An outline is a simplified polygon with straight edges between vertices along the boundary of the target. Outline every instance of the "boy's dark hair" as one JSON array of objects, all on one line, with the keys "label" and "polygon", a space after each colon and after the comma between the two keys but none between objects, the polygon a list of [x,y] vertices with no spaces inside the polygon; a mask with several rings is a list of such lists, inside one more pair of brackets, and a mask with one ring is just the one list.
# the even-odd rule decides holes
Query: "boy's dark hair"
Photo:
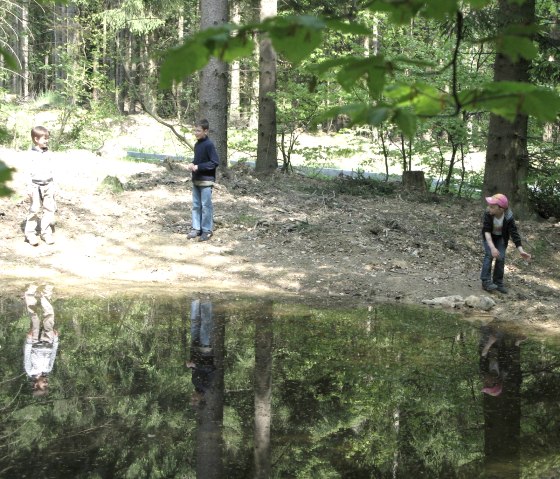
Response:
[{"label": "boy's dark hair", "polygon": [[202,119],[197,122],[196,126],[200,126],[203,130],[209,130],[209,123],[207,119]]},{"label": "boy's dark hair", "polygon": [[32,139],[50,135],[48,129],[42,126],[35,126],[31,131],[31,135]]}]

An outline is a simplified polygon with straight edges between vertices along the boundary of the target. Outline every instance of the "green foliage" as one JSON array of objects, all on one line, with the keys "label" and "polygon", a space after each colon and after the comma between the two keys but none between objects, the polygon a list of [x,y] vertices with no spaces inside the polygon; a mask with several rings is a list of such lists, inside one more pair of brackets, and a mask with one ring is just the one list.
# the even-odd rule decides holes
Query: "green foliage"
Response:
[{"label": "green foliage", "polygon": [[538,214],[545,218],[553,217],[560,218],[560,165],[552,160],[548,157],[537,157],[537,161],[534,161],[528,179],[528,192],[530,201]]},{"label": "green foliage", "polygon": [[[320,63],[314,71],[321,76],[336,70],[336,80],[345,91],[350,92],[365,85],[369,98],[353,104],[339,105],[327,110],[326,116],[347,115],[353,124],[379,126],[385,122],[392,122],[409,138],[413,138],[418,125],[418,118],[435,116],[466,108],[470,111],[484,109],[511,120],[520,112],[547,121],[554,119],[560,110],[560,99],[555,91],[525,83],[491,82],[474,88],[465,88],[449,92],[406,74],[411,66],[429,65],[426,58],[419,61],[413,55],[388,57],[382,54],[365,57],[344,54]],[[184,46],[170,52],[162,68],[161,84],[165,86],[203,67],[212,54],[223,60],[251,54],[252,48],[238,49],[238,43],[246,45],[249,31],[258,30],[269,35],[276,50],[294,64],[299,64],[317,49],[325,32],[336,34],[361,33],[367,29],[356,21],[352,29],[337,23],[328,23],[323,18],[304,15],[271,18],[262,23],[235,28],[230,25],[196,34],[189,38]],[[389,21],[398,24],[404,24],[417,15],[423,18],[441,20],[445,18],[455,21],[458,14],[462,15],[463,3],[454,0],[394,2],[386,0],[379,0],[368,3],[369,11],[389,13]],[[535,58],[535,49],[528,35],[534,32],[534,27],[510,26],[495,38],[497,50],[513,58]],[[465,3],[476,9],[486,6],[490,1],[476,0]],[[400,81],[388,81],[389,76],[399,71],[405,72]],[[448,66],[456,63],[460,57],[447,59]],[[436,74],[435,64],[430,68]],[[458,85],[455,77],[454,88]]]},{"label": "green foliage", "polygon": [[5,62],[6,67],[16,71],[19,69],[19,66],[16,59],[14,57],[7,49],[1,46],[0,47],[0,57],[2,57],[4,63]]},{"label": "green foliage", "polygon": [[9,168],[4,162],[0,160],[0,197],[5,196],[9,196],[15,192],[6,186],[6,182],[7,183],[12,180],[12,175],[15,170],[13,168]]},{"label": "green foliage", "polygon": [[554,121],[557,117],[560,110],[560,98],[557,93],[549,89],[525,83],[501,81],[489,83],[477,89],[466,89],[458,95],[463,106],[470,111],[486,109],[511,121],[519,114],[531,115],[543,121]]}]

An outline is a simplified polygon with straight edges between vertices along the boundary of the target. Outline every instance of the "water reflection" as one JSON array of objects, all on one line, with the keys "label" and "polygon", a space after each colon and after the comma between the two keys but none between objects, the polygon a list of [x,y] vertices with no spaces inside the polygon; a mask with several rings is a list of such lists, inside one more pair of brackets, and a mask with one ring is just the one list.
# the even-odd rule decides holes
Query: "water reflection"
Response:
[{"label": "water reflection", "polygon": [[225,326],[223,314],[214,314],[212,302],[196,299],[191,302],[191,332],[190,359],[187,363],[187,367],[191,369],[194,389],[191,399],[191,405],[196,407],[197,418],[196,445],[196,479],[206,479],[223,478],[223,439],[222,435],[224,400],[224,371],[223,367],[224,347],[224,330]]},{"label": "water reflection", "polygon": [[[28,377],[21,370],[21,341],[29,329],[29,315],[21,299],[0,300],[0,409],[0,477],[79,478],[226,478],[269,477],[406,478],[559,477],[560,437],[560,367],[558,342],[515,331],[495,322],[482,326],[469,324],[440,311],[384,306],[331,310],[237,298],[229,301],[203,297],[161,300],[142,296],[116,299],[49,298],[65,345],[49,377],[51,384],[48,396],[37,401],[29,392]],[[42,313],[40,289],[33,294],[37,314]]]},{"label": "water reflection", "polygon": [[505,477],[513,479],[521,477],[520,448],[521,422],[521,391],[522,379],[520,345],[526,338],[511,332],[507,329],[507,324],[493,322],[481,328],[480,357],[480,368],[483,384],[484,437],[485,471],[487,477]]},{"label": "water reflection", "polygon": [[24,369],[32,384],[32,389],[34,397],[45,396],[48,392],[49,383],[48,376],[52,371],[58,350],[59,340],[58,332],[54,329],[55,323],[54,309],[51,303],[53,291],[53,286],[49,284],[39,286],[30,284],[24,294],[25,305],[30,319],[30,328],[26,336],[24,347]]}]

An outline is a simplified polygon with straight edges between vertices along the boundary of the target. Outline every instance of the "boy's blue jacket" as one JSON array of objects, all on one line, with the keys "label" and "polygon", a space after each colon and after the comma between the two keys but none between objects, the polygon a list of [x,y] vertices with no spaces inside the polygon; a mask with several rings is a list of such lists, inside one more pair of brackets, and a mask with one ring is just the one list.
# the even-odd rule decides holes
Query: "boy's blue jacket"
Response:
[{"label": "boy's blue jacket", "polygon": [[[504,219],[502,231],[502,236],[504,241],[504,245],[507,247],[510,236],[517,248],[523,244],[519,233],[511,210],[507,209],[504,213]],[[482,239],[485,240],[484,234],[487,232],[492,233],[493,227],[493,217],[490,213],[486,211],[483,216]]]},{"label": "boy's blue jacket", "polygon": [[214,143],[207,137],[206,137],[197,141],[194,146],[194,159],[193,163],[198,166],[198,170],[192,173],[192,181],[215,181],[216,175],[216,169],[219,165],[219,158]]}]

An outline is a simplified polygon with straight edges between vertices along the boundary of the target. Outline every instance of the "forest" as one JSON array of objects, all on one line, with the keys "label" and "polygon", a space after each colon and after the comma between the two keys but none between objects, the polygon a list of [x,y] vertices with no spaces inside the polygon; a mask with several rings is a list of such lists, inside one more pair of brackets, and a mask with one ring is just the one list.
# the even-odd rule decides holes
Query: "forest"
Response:
[{"label": "forest", "polygon": [[[551,0],[390,1],[386,0],[341,2],[325,1],[143,1],[139,0],[54,2],[4,1],[0,36],[3,144],[19,146],[18,135],[29,135],[10,122],[10,114],[24,103],[41,98],[44,105],[63,106],[54,128],[54,146],[59,149],[91,145],[92,134],[102,138],[104,121],[109,117],[147,113],[166,125],[189,150],[189,130],[195,118],[208,117],[218,150],[227,165],[228,148],[245,148],[257,171],[267,176],[278,169],[292,171],[292,158],[300,152],[310,164],[330,151],[298,151],[298,136],[304,132],[333,132],[348,129],[356,136],[370,140],[370,156],[383,157],[387,177],[390,166],[398,166],[404,182],[416,187],[414,172],[439,194],[464,195],[473,190],[488,194],[500,191],[508,195],[518,215],[559,216],[558,115],[560,109],[558,47],[560,40],[558,3]],[[465,159],[473,152],[485,152],[485,171],[470,171],[465,166]],[[227,136],[233,131],[256,131],[256,146],[247,138],[232,145]],[[3,162],[0,166],[0,181],[5,195],[12,172]]]},{"label": "forest", "polygon": [[[559,6],[556,0],[29,0],[0,0],[0,336],[3,359],[0,368],[0,476],[75,477],[217,477],[388,478],[559,477],[559,421],[558,305],[560,301],[560,177]],[[531,262],[508,252],[507,294],[490,293],[492,309],[430,307],[424,299],[487,294],[480,289],[482,197],[500,191],[510,198]],[[189,159],[193,145],[192,124],[207,117],[221,161],[215,192],[215,234],[210,242],[188,241],[191,177],[183,161],[142,162],[125,158],[129,147],[144,155],[166,154],[167,136],[181,146],[172,153]],[[25,243],[22,226],[29,205],[23,193],[28,171],[29,131],[39,117],[50,130],[58,193],[55,245]],[[36,397],[22,364],[22,346],[29,328],[29,310],[22,300],[30,283],[51,284],[60,344],[47,395]],[[213,384],[201,400],[188,365],[193,349],[212,354]],[[212,341],[194,346],[192,303],[213,301]],[[494,360],[502,370],[500,394],[484,393]],[[303,173],[349,164],[356,176]],[[478,168],[471,167],[472,157],[483,158]]]}]

